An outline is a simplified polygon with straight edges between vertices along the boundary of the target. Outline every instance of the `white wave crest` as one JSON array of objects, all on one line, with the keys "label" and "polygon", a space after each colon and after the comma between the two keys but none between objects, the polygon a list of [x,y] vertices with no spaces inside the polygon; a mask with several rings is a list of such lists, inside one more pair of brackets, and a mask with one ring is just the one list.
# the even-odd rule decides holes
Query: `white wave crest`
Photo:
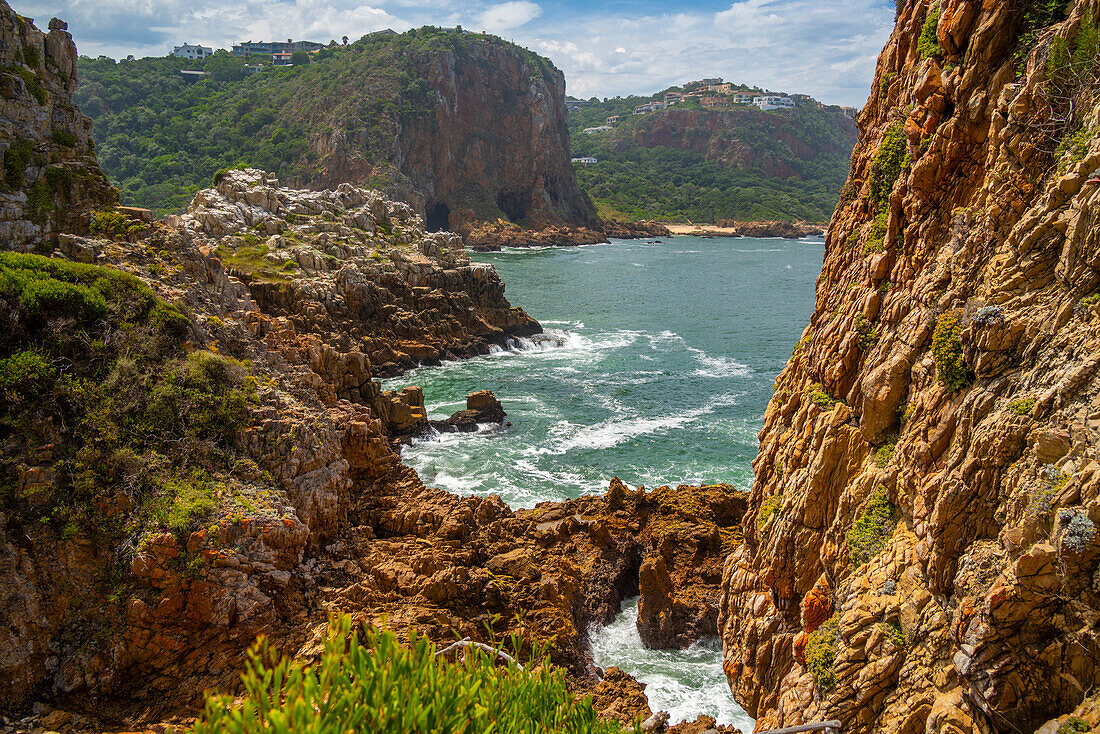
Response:
[{"label": "white wave crest", "polygon": [[718,378],[739,377],[743,378],[751,375],[751,371],[747,366],[727,356],[713,357],[696,348],[688,347],[687,349],[701,366],[692,373],[696,376]]}]

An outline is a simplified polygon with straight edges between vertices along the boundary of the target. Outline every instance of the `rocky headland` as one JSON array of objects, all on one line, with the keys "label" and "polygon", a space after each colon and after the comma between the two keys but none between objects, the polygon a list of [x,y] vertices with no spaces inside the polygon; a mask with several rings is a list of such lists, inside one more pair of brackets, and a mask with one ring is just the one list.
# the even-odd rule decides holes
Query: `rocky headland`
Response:
[{"label": "rocky headland", "polygon": [[881,56],[871,98],[859,117],[860,135],[848,183],[830,225],[815,314],[776,385],[765,419],[743,544],[725,562],[721,619],[727,675],[737,698],[762,728],[839,718],[845,732],[1094,732],[1099,724],[1094,695],[1100,680],[1100,549],[1095,528],[1100,519],[1100,313],[1100,229],[1096,227],[1097,186],[1087,182],[1099,166],[1096,2],[996,2],[900,2],[896,28]]},{"label": "rocky headland", "polygon": [[826,229],[823,225],[798,222],[772,221],[750,222],[741,222],[730,220],[724,220],[714,224],[679,224],[669,225],[670,234],[706,237],[740,237],[769,238],[773,237],[795,239],[811,236],[824,236]]},{"label": "rocky headland", "polygon": [[491,223],[476,223],[470,227],[462,230],[464,242],[471,249],[477,251],[498,251],[503,247],[535,247],[588,245],[608,242],[609,238],[632,239],[666,236],[670,234],[669,228],[661,223],[642,221],[600,220],[587,227],[549,226],[538,229],[524,229],[502,220]]},{"label": "rocky headland", "polygon": [[0,15],[0,138],[7,143],[3,155],[3,179],[0,183],[0,239],[6,248],[22,248],[55,236],[59,232],[87,231],[89,209],[118,203],[118,192],[111,187],[96,162],[91,120],[76,107],[73,98],[78,83],[76,69],[77,51],[65,24],[53,19],[46,34],[6,7]]}]

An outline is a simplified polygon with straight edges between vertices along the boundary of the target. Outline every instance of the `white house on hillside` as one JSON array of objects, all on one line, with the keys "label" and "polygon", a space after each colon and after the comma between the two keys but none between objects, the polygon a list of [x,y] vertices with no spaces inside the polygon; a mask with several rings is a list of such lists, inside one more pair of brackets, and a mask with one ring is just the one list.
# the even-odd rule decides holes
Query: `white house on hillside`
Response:
[{"label": "white house on hillside", "polygon": [[186,42],[180,46],[175,46],[170,55],[181,58],[192,59],[204,59],[214,54],[212,47],[206,47],[199,45],[192,45]]},{"label": "white house on hillside", "polygon": [[635,108],[633,112],[634,115],[642,115],[647,113],[665,109],[668,105],[662,102],[652,102],[647,104],[641,105]]},{"label": "white house on hillside", "polygon": [[584,128],[582,132],[586,134],[596,134],[600,133],[607,132],[613,129],[610,125],[603,125],[599,126]]},{"label": "white house on hillside", "polygon": [[794,100],[787,96],[775,96],[770,95],[766,96],[758,96],[753,99],[753,104],[763,111],[794,108],[796,106]]},{"label": "white house on hillside", "polygon": [[575,157],[571,159],[571,163],[578,163],[587,165],[590,164],[595,164],[599,161],[594,157]]}]

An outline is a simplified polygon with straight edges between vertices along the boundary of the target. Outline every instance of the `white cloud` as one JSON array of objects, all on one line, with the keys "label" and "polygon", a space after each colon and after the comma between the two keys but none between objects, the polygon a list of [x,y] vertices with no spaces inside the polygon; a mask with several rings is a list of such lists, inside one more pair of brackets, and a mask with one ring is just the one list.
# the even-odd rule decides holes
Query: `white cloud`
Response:
[{"label": "white cloud", "polygon": [[635,0],[617,3],[613,12],[594,2],[583,12],[563,0],[511,0],[503,3],[490,0],[197,0],[14,0],[15,10],[35,18],[43,28],[51,15],[66,19],[82,53],[89,55],[165,55],[173,45],[186,41],[225,48],[240,40],[305,39],[323,42],[346,35],[353,39],[382,27],[400,31],[425,24],[466,27],[498,33],[547,56],[565,72],[569,93],[582,97],[645,94],[685,81],[713,75],[781,91],[809,93],[828,103],[862,105],[869,90],[877,56],[892,27],[893,0],[738,0],[713,13],[661,0]]},{"label": "white cloud", "polygon": [[489,7],[477,16],[477,20],[481,28],[496,33],[512,30],[520,27],[532,21],[542,13],[542,8],[537,4],[528,0],[513,0]]}]

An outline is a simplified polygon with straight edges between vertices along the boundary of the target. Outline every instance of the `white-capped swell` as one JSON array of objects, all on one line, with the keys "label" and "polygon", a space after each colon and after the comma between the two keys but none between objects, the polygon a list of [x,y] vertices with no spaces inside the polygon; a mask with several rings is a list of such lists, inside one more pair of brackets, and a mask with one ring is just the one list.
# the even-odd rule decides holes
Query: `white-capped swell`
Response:
[{"label": "white-capped swell", "polygon": [[573,426],[567,437],[540,450],[539,453],[562,454],[575,449],[606,449],[644,435],[668,431],[691,423],[702,417],[710,414],[719,408],[734,404],[737,398],[731,395],[719,397],[700,407],[659,417],[636,417],[619,420],[613,420],[594,425],[582,426]]},{"label": "white-capped swell", "polygon": [[589,628],[594,663],[604,668],[615,666],[646,683],[645,691],[651,709],[668,711],[672,725],[683,720],[691,721],[704,714],[714,717],[719,724],[731,724],[747,732],[753,730],[755,723],[735,704],[722,668],[722,652],[717,640],[697,642],[685,650],[650,650],[643,647],[636,625],[639,603],[636,598],[624,603],[622,612],[607,626]]},{"label": "white-capped swell", "polygon": [[687,346],[687,351],[691,353],[696,361],[701,366],[692,373],[702,377],[720,378],[737,377],[741,378],[748,377],[752,371],[745,365],[729,357],[724,356],[714,357],[709,356],[701,350]]}]

